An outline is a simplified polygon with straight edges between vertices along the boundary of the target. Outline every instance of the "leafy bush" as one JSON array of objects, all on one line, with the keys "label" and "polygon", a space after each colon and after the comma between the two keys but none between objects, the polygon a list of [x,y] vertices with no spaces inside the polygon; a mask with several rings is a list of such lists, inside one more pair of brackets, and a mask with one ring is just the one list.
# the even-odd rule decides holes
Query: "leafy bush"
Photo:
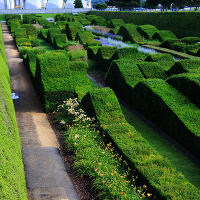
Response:
[{"label": "leafy bush", "polygon": [[200,108],[200,96],[197,94],[200,94],[200,73],[188,73],[184,74],[181,74],[175,75],[171,77],[167,80],[167,82],[181,92],[191,100],[196,106]]},{"label": "leafy bush", "polygon": [[36,59],[37,55],[44,53],[45,53],[45,50],[44,49],[34,48],[30,48],[32,49],[28,49],[27,51],[26,62],[25,60],[26,67],[28,71],[29,72],[32,79],[34,82],[35,77],[36,67]]},{"label": "leafy bush", "polygon": [[148,79],[149,78],[153,78],[166,79],[167,77],[167,76],[164,70],[160,65],[161,64],[159,64],[155,62],[142,62],[144,63],[139,63],[138,66],[140,70],[144,76],[144,77]]},{"label": "leafy bush", "polygon": [[27,33],[25,28],[16,28],[15,31],[14,36],[15,34],[15,39],[23,38],[27,38]]},{"label": "leafy bush", "polygon": [[67,48],[67,41],[66,34],[57,34],[55,35],[54,36],[54,46],[59,49],[65,49],[66,46]]},{"label": "leafy bush", "polygon": [[141,25],[137,27],[137,30],[141,35],[147,39],[152,39],[152,36],[155,35],[153,34],[159,30],[155,27],[156,26],[151,25]]},{"label": "leafy bush", "polygon": [[48,29],[41,29],[40,32],[42,37],[46,40],[47,40],[48,33]]},{"label": "leafy bush", "polygon": [[74,41],[76,37],[76,34],[79,32],[83,31],[83,30],[82,26],[80,22],[68,22],[66,25],[66,31],[67,37],[69,40],[73,40]]},{"label": "leafy bush", "polygon": [[137,26],[132,24],[125,24],[121,26],[118,32],[119,33],[117,34],[122,36],[124,41],[129,41],[133,43],[139,42],[142,41],[142,37],[141,36],[137,30]]},{"label": "leafy bush", "polygon": [[83,98],[82,103],[86,109],[87,109],[91,116],[95,116],[100,124],[102,134],[105,134],[106,138],[108,142],[110,141],[121,158],[123,158],[131,169],[134,171],[134,174],[138,175],[139,180],[148,184],[147,188],[154,192],[153,193],[152,199],[171,199],[176,200],[189,199],[187,200],[199,199],[200,194],[197,188],[190,183],[188,181],[184,176],[173,167],[169,160],[162,157],[158,152],[154,150],[146,140],[134,129],[134,127],[128,124],[121,110],[121,108],[116,97],[114,93],[111,89],[107,88],[101,89],[95,89],[91,91]]},{"label": "leafy bush", "polygon": [[200,140],[199,123],[195,122],[199,121],[200,113],[199,109],[193,104],[183,95],[178,91],[164,81],[159,79],[152,80],[148,80],[140,83],[133,89],[132,102],[135,108],[143,114],[150,120],[155,123],[163,130],[169,135],[180,143],[195,155],[199,158],[200,148]]},{"label": "leafy bush", "polygon": [[47,39],[52,45],[54,42],[54,36],[58,34],[61,34],[61,32],[59,28],[49,28],[48,30]]},{"label": "leafy bush", "polygon": [[175,63],[168,71],[168,73],[167,71],[168,76],[175,74],[183,73],[192,72],[200,72],[200,67],[199,69],[200,61],[199,59],[183,59],[185,60],[181,60],[176,62]]},{"label": "leafy bush", "polygon": [[68,54],[70,61],[82,61],[80,60],[85,61],[87,60],[87,51],[85,50],[70,50],[72,51],[68,51]]},{"label": "leafy bush", "polygon": [[24,14],[23,17],[23,24],[35,24],[36,22],[36,15],[32,14]]},{"label": "leafy bush", "polygon": [[108,70],[109,66],[112,61],[112,59],[111,59],[114,54],[117,50],[117,47],[113,46],[103,46],[99,48],[97,54],[96,53],[97,63],[97,68],[98,68],[106,72]]},{"label": "leafy bush", "polygon": [[132,89],[137,83],[145,79],[143,75],[136,64],[131,60],[127,59],[120,59],[118,60],[114,60],[111,64],[105,77],[105,81],[107,85],[113,89],[116,93],[117,94],[123,98],[123,99],[129,103],[131,101],[131,97]]},{"label": "leafy bush", "polygon": [[44,108],[45,111],[48,112],[54,111],[60,103],[61,104],[66,98],[70,98],[74,96],[74,90],[73,79],[71,75],[71,72],[69,68],[69,59],[66,53],[62,52],[51,51],[44,54],[42,54],[38,55],[36,61],[36,66],[35,81],[41,95]]},{"label": "leafy bush", "polygon": [[145,60],[146,61],[155,62],[159,64],[165,71],[167,71],[172,67],[175,62],[171,54],[162,53],[159,53],[155,54],[149,54]]},{"label": "leafy bush", "polygon": [[5,51],[1,26],[0,27],[0,85],[0,89],[1,93],[0,98],[0,156],[0,199],[5,200],[27,200],[27,193],[25,180],[24,167],[22,157],[21,147],[19,134],[17,124],[14,106],[11,93],[9,71]]},{"label": "leafy bush", "polygon": [[124,20],[122,19],[112,19],[107,22],[107,26],[110,28],[114,28],[119,27],[124,24],[125,24]]},{"label": "leafy bush", "polygon": [[168,39],[177,39],[176,35],[171,31],[167,30],[162,30],[155,32],[152,37],[152,39],[157,40],[161,42],[162,42]]},{"label": "leafy bush", "polygon": [[20,39],[16,39],[16,45],[19,47],[23,47],[21,46],[26,47],[31,47],[31,41],[29,39],[25,38],[18,38]]}]

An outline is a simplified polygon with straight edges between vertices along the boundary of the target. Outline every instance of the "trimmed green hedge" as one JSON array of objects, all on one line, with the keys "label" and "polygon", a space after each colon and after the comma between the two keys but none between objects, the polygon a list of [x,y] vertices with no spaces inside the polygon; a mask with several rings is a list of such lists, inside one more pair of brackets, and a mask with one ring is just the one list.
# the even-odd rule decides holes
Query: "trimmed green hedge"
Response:
[{"label": "trimmed green hedge", "polygon": [[161,65],[155,62],[143,62],[142,64],[142,62],[138,64],[138,66],[140,70],[146,79],[150,78],[154,78],[165,79],[167,78],[167,76],[164,70],[164,69],[160,66]]},{"label": "trimmed green hedge", "polygon": [[70,98],[74,96],[74,86],[73,79],[71,75],[71,72],[69,68],[69,59],[66,53],[62,52],[51,51],[43,54],[38,55],[36,61],[36,65],[35,82],[41,95],[44,108],[45,112],[51,112],[55,110],[56,110],[57,106],[61,104],[66,98]]},{"label": "trimmed green hedge", "polygon": [[75,71],[85,71],[85,73],[88,67],[88,65],[86,61],[73,61],[71,62],[70,63],[70,70]]},{"label": "trimmed green hedge", "polygon": [[69,40],[73,40],[74,41],[76,37],[76,34],[79,32],[83,31],[83,30],[82,26],[80,22],[68,22],[66,25],[66,31],[67,37]]},{"label": "trimmed green hedge", "polygon": [[37,38],[37,28],[31,24],[24,24],[23,23],[22,28],[25,28],[29,39],[32,40],[36,40]]},{"label": "trimmed green hedge", "polygon": [[96,56],[100,47],[101,46],[89,46],[87,50],[88,59],[89,58],[93,60],[96,60]]},{"label": "trimmed green hedge", "polygon": [[132,105],[146,117],[167,133],[169,135],[198,157],[200,157],[200,123],[197,122],[200,120],[200,110],[193,104],[183,95],[178,91],[168,84],[163,80],[159,79],[150,80],[144,81],[135,86],[133,90],[132,97]]},{"label": "trimmed green hedge", "polygon": [[163,53],[158,53],[156,54],[149,54],[145,60],[145,61],[154,62],[158,63],[165,71],[167,71],[174,65],[175,61],[172,56],[171,54]]},{"label": "trimmed green hedge", "polygon": [[124,41],[129,41],[133,43],[140,42],[142,41],[142,37],[138,31],[137,30],[137,26],[132,24],[125,24],[121,26],[118,32],[119,33],[117,34],[122,36]]},{"label": "trimmed green hedge", "polygon": [[162,42],[168,39],[177,39],[176,35],[172,32],[168,30],[162,30],[158,31],[153,34],[152,39],[157,40],[161,42]]},{"label": "trimmed green hedge", "polygon": [[95,89],[91,91],[83,98],[82,103],[84,106],[92,116],[95,116],[100,124],[101,132],[106,135],[108,141],[109,141],[114,145],[115,149],[123,158],[138,177],[138,181],[140,181],[144,184],[148,184],[147,188],[152,191],[153,194],[152,199],[163,199],[180,200],[184,199],[191,200],[198,200],[200,196],[199,190],[190,183],[188,181],[184,176],[173,167],[169,160],[162,157],[158,152],[153,149],[150,145],[134,128],[134,127],[127,123],[117,99],[114,93],[111,89],[107,88],[101,89]]},{"label": "trimmed green hedge", "polygon": [[54,42],[54,36],[58,34],[61,34],[61,32],[59,28],[49,28],[48,30],[47,39],[53,46]]},{"label": "trimmed green hedge", "polygon": [[31,47],[31,41],[27,38],[18,38],[20,39],[16,39],[16,44],[18,48],[21,47]]},{"label": "trimmed green hedge", "polygon": [[188,44],[193,44],[199,42],[200,42],[200,37],[183,37],[185,38],[181,38],[180,41],[185,43]]},{"label": "trimmed green hedge", "polygon": [[128,12],[104,11],[91,11],[90,14],[101,16],[105,17],[107,20],[114,19],[119,18],[117,19],[122,19],[127,23],[133,23],[137,25],[151,24],[161,30],[170,30],[176,35],[180,38],[182,37],[189,36],[199,36],[200,38],[200,17],[199,12]]},{"label": "trimmed green hedge", "polygon": [[168,76],[175,74],[183,73],[192,72],[200,72],[200,59],[185,59],[183,60],[177,61],[168,71],[168,73],[167,71]]},{"label": "trimmed green hedge", "polygon": [[24,170],[21,148],[20,139],[17,124],[14,106],[11,93],[9,72],[8,68],[7,63],[1,27],[0,28],[0,95],[0,154],[0,199],[5,200],[26,200],[28,199],[27,195]]},{"label": "trimmed green hedge", "polygon": [[40,29],[40,33],[43,39],[44,38],[46,41],[47,39],[48,33],[48,29]]},{"label": "trimmed green hedge", "polygon": [[55,34],[53,40],[54,38],[54,43],[53,43],[56,48],[59,49],[64,49],[68,46],[67,41],[66,34]]},{"label": "trimmed green hedge", "polygon": [[85,32],[82,31],[80,32],[78,32],[76,36],[76,39],[74,40],[78,41],[85,46],[87,46],[85,45],[89,42],[95,42],[94,36],[91,31],[83,31]]},{"label": "trimmed green hedge", "polygon": [[111,64],[105,77],[105,81],[107,85],[113,89],[116,93],[116,94],[120,95],[123,99],[129,103],[130,101],[131,103],[131,98],[132,88],[139,82],[145,79],[142,73],[139,69],[137,65],[131,60],[127,59],[120,59],[118,60],[114,60]]},{"label": "trimmed green hedge", "polygon": [[115,28],[120,26],[126,23],[124,21],[123,19],[112,19],[107,22],[107,27],[111,28]]},{"label": "trimmed green hedge", "polygon": [[114,28],[109,31],[109,33],[112,33],[113,35],[117,35],[121,26],[118,26]]},{"label": "trimmed green hedge", "polygon": [[21,26],[21,21],[19,20],[11,19],[7,21],[8,26],[12,35],[13,37],[14,35],[14,33],[16,28],[20,28]]},{"label": "trimmed green hedge", "polygon": [[82,50],[76,49],[78,50],[72,50],[67,52],[69,57],[70,61],[82,61],[80,60],[85,61],[87,60],[87,51],[86,50]]},{"label": "trimmed green hedge", "polygon": [[112,58],[114,54],[117,50],[117,47],[113,46],[103,46],[99,48],[97,54],[96,53],[97,63],[97,68],[98,68],[106,72],[108,69],[112,61]]},{"label": "trimmed green hedge", "polygon": [[67,25],[68,21],[57,21],[56,23],[61,31],[61,33],[66,34],[66,23]]},{"label": "trimmed green hedge", "polygon": [[106,19],[103,17],[98,16],[94,16],[92,20],[91,19],[91,23],[92,25],[105,26],[107,25]]},{"label": "trimmed green hedge", "polygon": [[36,22],[36,15],[34,14],[23,14],[23,24],[35,24]]},{"label": "trimmed green hedge", "polygon": [[36,67],[36,59],[37,55],[44,53],[45,51],[44,49],[34,48],[32,48],[30,49],[27,50],[26,62],[25,60],[26,67],[28,71],[29,72],[32,79],[34,82],[35,77]]},{"label": "trimmed green hedge", "polygon": [[171,77],[167,80],[167,82],[181,92],[191,100],[196,106],[200,108],[200,73],[187,73],[185,74],[181,74],[175,75]]},{"label": "trimmed green hedge", "polygon": [[137,30],[141,35],[147,39],[152,39],[152,36],[155,35],[153,34],[159,30],[155,27],[156,26],[151,25],[141,25],[137,27]]},{"label": "trimmed green hedge", "polygon": [[15,39],[24,38],[28,38],[27,35],[26,29],[24,28],[16,28],[14,33]]}]

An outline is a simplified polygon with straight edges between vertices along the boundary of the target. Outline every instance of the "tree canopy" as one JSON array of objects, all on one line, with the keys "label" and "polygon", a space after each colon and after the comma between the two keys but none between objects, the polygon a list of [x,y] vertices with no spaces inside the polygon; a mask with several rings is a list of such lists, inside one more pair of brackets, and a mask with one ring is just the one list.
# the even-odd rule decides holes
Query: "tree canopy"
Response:
[{"label": "tree canopy", "polygon": [[75,6],[73,7],[78,8],[83,8],[83,5],[81,0],[75,0],[74,3]]},{"label": "tree canopy", "polygon": [[130,8],[130,9],[134,7],[138,7],[140,4],[140,0],[110,0],[106,3],[110,6],[115,6],[119,8]]}]

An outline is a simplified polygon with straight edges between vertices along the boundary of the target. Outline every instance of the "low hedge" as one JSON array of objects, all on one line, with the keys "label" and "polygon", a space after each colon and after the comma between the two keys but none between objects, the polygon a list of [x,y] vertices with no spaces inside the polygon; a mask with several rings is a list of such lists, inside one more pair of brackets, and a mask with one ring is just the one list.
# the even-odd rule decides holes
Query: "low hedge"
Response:
[{"label": "low hedge", "polygon": [[188,73],[184,74],[181,74],[175,75],[169,78],[168,78],[167,82],[181,92],[191,100],[196,106],[200,108],[200,96],[197,94],[200,94],[200,73]]},{"label": "low hedge", "polygon": [[17,47],[31,47],[31,41],[27,38],[18,38],[20,39],[16,39],[16,43]]},{"label": "low hedge", "polygon": [[122,36],[124,41],[129,41],[133,43],[140,42],[142,41],[142,37],[137,30],[137,26],[132,24],[125,24],[121,26],[118,32],[119,33],[117,34]]},{"label": "low hedge", "polygon": [[44,49],[34,48],[30,48],[32,49],[28,49],[27,51],[26,62],[25,60],[26,67],[33,81],[34,81],[35,77],[36,67],[36,59],[37,55],[44,53],[45,53],[45,50]]},{"label": "low hedge", "polygon": [[48,29],[40,29],[40,34],[42,37],[43,38],[46,40],[47,40],[48,33]]},{"label": "low hedge", "polygon": [[53,41],[54,46],[58,49],[65,49],[67,46],[67,41],[66,34],[55,34],[53,40],[54,38],[54,43]]},{"label": "low hedge", "polygon": [[87,51],[85,50],[81,50],[77,49],[79,50],[72,50],[67,52],[69,57],[70,61],[82,61],[80,60],[85,61],[87,60]]},{"label": "low hedge", "polygon": [[58,34],[61,34],[61,32],[59,28],[49,28],[48,30],[47,39],[53,46],[54,42],[54,36]]},{"label": "low hedge", "polygon": [[132,48],[128,47],[124,47],[124,48],[117,49],[117,50],[114,54],[112,58],[112,60],[121,59],[125,59],[123,58],[129,59],[134,61],[134,63],[138,63],[143,62],[146,58],[147,56],[144,54],[140,53],[137,49],[138,48],[130,47]]},{"label": "low hedge", "polygon": [[141,25],[137,27],[137,30],[141,35],[147,39],[152,39],[152,36],[155,35],[153,34],[159,30],[155,27],[156,26],[151,25]]},{"label": "low hedge", "polygon": [[35,24],[36,22],[36,15],[34,14],[23,14],[23,24]]},{"label": "low hedge", "polygon": [[113,46],[103,46],[99,48],[97,54],[96,53],[97,63],[97,68],[98,68],[106,72],[108,70],[110,63],[111,65],[112,59],[112,58],[114,54],[117,50],[117,47]]},{"label": "low hedge", "polygon": [[104,17],[96,16],[92,18],[94,19],[91,20],[91,23],[92,25],[105,26],[107,25],[106,19]]},{"label": "low hedge", "polygon": [[118,60],[114,60],[111,64],[106,74],[105,79],[106,84],[110,87],[115,91],[117,95],[121,96],[127,103],[131,102],[131,98],[132,88],[139,82],[145,79],[142,73],[139,69],[137,65],[131,60],[127,59],[120,59]]},{"label": "low hedge", "polygon": [[57,21],[56,23],[61,31],[61,33],[66,34],[66,23],[67,25],[68,21]]},{"label": "low hedge", "polygon": [[24,28],[16,28],[14,33],[15,39],[24,38],[28,38],[27,35],[26,29]]},{"label": "low hedge", "polygon": [[70,65],[70,70],[75,71],[85,71],[86,73],[88,66],[88,65],[86,61],[74,61],[70,62],[70,63],[69,67]]},{"label": "low hedge", "polygon": [[102,43],[100,41],[96,40],[94,40],[86,42],[85,47],[88,48],[90,46],[102,46]]},{"label": "low hedge", "polygon": [[82,31],[80,32],[78,32],[76,36],[76,39],[74,40],[78,41],[85,46],[87,46],[85,45],[89,42],[95,42],[94,36],[91,31],[83,31],[85,32]]},{"label": "low hedge", "polygon": [[107,27],[111,28],[115,28],[120,26],[126,23],[124,21],[123,19],[112,19],[107,22]]},{"label": "low hedge", "polygon": [[200,117],[200,112],[198,108],[188,100],[188,98],[183,95],[177,90],[168,84],[164,80],[158,79],[148,80],[140,83],[134,87],[132,95],[132,105],[146,117],[167,133],[169,135],[199,158],[200,156],[200,126],[198,122]]},{"label": "low hedge", "polygon": [[37,86],[42,99],[43,104],[45,112],[51,112],[55,110],[56,110],[57,106],[63,102],[66,98],[70,98],[74,96],[74,90],[73,79],[71,75],[71,72],[69,68],[69,59],[66,53],[62,52],[51,51],[43,54],[38,55],[36,61],[36,65],[35,82]]},{"label": "low hedge", "polygon": [[16,117],[11,92],[9,72],[6,57],[4,46],[2,31],[0,25],[0,86],[0,136],[0,167],[0,199],[5,200],[28,200],[25,179],[24,168],[22,156],[20,140],[19,133],[17,125]]},{"label": "low hedge", "polygon": [[152,195],[152,199],[166,199],[179,200],[186,199],[190,200],[199,199],[200,195],[199,190],[194,186],[178,171],[173,166],[168,159],[163,158],[158,152],[153,149],[150,145],[134,128],[134,127],[127,123],[117,99],[114,93],[111,89],[107,88],[101,89],[95,89],[91,91],[83,98],[82,103],[84,106],[93,117],[94,115],[100,124],[101,132],[106,135],[107,140],[111,142],[120,156],[125,160],[129,167],[138,177],[137,181],[148,185],[147,188],[151,191]]},{"label": "low hedge", "polygon": [[159,64],[162,68],[163,69],[166,71],[167,71],[174,65],[175,61],[173,58],[171,54],[163,53],[158,53],[156,54],[150,54],[146,57],[145,61],[155,62]]},{"label": "low hedge", "polygon": [[180,41],[185,43],[188,44],[194,44],[198,42],[200,42],[200,37],[183,37],[185,38],[181,38]]},{"label": "low hedge", "polygon": [[171,31],[167,30],[162,30],[155,32],[152,37],[152,39],[157,40],[161,42],[162,42],[168,39],[177,39],[176,35]]},{"label": "low hedge", "polygon": [[26,59],[28,50],[32,49],[32,47],[22,47],[24,46],[18,48],[20,55],[20,57],[24,59],[25,60]]},{"label": "low hedge", "polygon": [[80,22],[68,22],[66,25],[66,31],[67,37],[69,40],[73,40],[74,41],[76,37],[76,34],[79,32],[83,31],[83,30],[82,26]]},{"label": "low hedge", "polygon": [[10,19],[12,20],[8,20],[7,23],[9,28],[12,35],[13,37],[14,35],[14,33],[16,28],[20,28],[21,26],[21,22],[22,21],[18,20]]},{"label": "low hedge", "polygon": [[22,28],[25,28],[29,39],[32,40],[36,40],[37,38],[37,28],[31,24],[24,24],[23,23]]},{"label": "low hedge", "polygon": [[168,75],[169,76],[175,74],[185,73],[190,72],[200,72],[200,68],[199,67],[200,63],[200,59],[186,59],[182,60],[175,62],[175,64],[169,69],[167,73]]},{"label": "low hedge", "polygon": [[164,70],[160,65],[161,64],[159,64],[155,62],[142,62],[138,64],[138,66],[140,70],[146,79],[150,78],[154,78],[165,79],[167,78],[167,76]]}]

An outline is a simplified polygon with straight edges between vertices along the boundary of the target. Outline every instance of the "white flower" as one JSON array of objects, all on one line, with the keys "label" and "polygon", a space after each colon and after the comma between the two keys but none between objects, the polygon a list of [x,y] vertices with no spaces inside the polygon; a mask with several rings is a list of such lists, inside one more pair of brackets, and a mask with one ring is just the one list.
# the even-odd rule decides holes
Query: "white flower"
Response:
[{"label": "white flower", "polygon": [[60,124],[65,124],[66,123],[63,119],[62,121],[61,119]]},{"label": "white flower", "polygon": [[74,136],[76,140],[78,137],[79,139],[79,135],[77,134]]}]

